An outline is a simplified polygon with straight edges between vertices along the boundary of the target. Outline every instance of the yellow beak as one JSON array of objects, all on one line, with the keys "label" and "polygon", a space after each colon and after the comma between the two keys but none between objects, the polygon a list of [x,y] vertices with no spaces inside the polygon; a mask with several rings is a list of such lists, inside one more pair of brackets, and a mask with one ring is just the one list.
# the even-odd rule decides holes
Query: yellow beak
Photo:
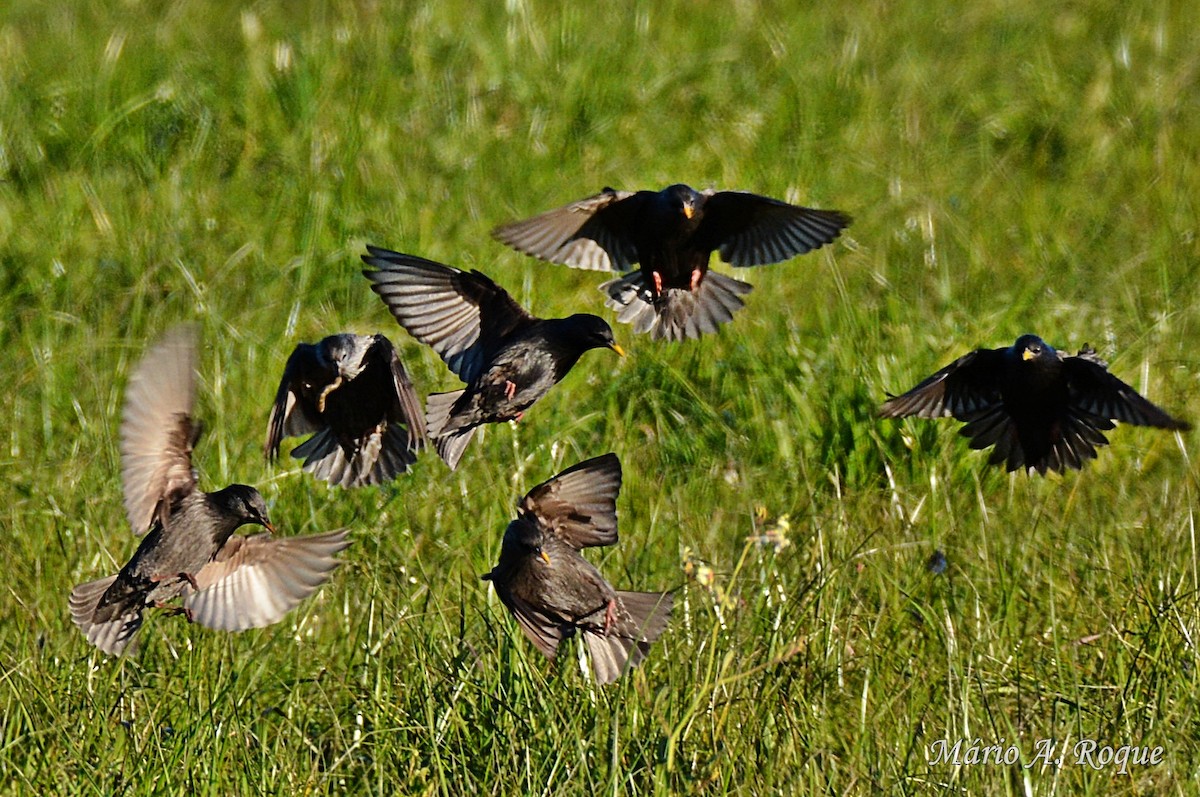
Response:
[{"label": "yellow beak", "polygon": [[551,560],[549,556],[543,551],[539,551],[539,558],[543,560],[547,565],[551,565]]},{"label": "yellow beak", "polygon": [[1033,359],[1037,356],[1035,353],[1029,349],[1025,349],[1022,353],[1022,360],[1027,361]]},{"label": "yellow beak", "polygon": [[622,347],[615,343],[613,343],[610,348],[620,356],[623,357],[625,356],[625,352]]},{"label": "yellow beak", "polygon": [[689,202],[685,202],[683,206],[683,212],[686,218],[690,220],[695,215],[695,209],[693,205]]}]

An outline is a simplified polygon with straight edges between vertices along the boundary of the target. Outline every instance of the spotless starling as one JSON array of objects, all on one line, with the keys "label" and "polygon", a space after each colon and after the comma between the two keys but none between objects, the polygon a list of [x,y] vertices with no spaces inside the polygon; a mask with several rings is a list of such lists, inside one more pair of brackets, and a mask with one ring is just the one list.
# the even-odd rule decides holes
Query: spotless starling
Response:
[{"label": "spotless starling", "polygon": [[994,445],[988,464],[1005,464],[1007,471],[1022,469],[1042,474],[1081,468],[1086,461],[1096,457],[1096,447],[1109,444],[1103,432],[1115,428],[1114,421],[1174,430],[1187,430],[1190,425],[1167,414],[1112,374],[1089,346],[1074,356],[1062,354],[1035,335],[1021,335],[1012,347],[974,350],[934,374],[901,396],[891,398],[879,409],[882,417],[916,416],[926,418],[951,416],[966,423],[960,433],[971,439],[970,448],[983,449]]},{"label": "spotless starling", "polygon": [[430,346],[466,385],[466,389],[428,396],[426,411],[427,432],[450,469],[454,469],[477,426],[517,419],[568,373],[585,350],[608,347],[623,356],[606,321],[591,314],[578,314],[562,319],[540,319],[528,313],[503,289],[479,271],[466,272],[415,256],[369,246],[363,261],[379,270],[363,271],[400,325],[421,342]]},{"label": "spotless starling", "polygon": [[580,555],[581,548],[616,544],[618,537],[615,501],[621,486],[621,467],[617,455],[610,453],[577,464],[531,490],[518,505],[518,518],[509,523],[504,535],[498,565],[482,579],[491,580],[502,603],[513,613],[526,636],[548,657],[553,659],[562,640],[580,631],[587,648],[596,681],[604,685],[616,680],[627,668],[638,665],[666,627],[673,606],[670,593],[616,591],[591,564]]},{"label": "spotless starling", "polygon": [[292,452],[293,457],[305,460],[304,469],[330,484],[350,487],[385,483],[408,469],[426,438],[424,416],[411,381],[391,342],[382,335],[337,334],[325,338],[316,344],[299,343],[287,361],[270,416],[264,454],[270,459],[277,457],[283,437],[316,433]]},{"label": "spotless starling", "polygon": [[679,183],[659,191],[619,191],[608,187],[598,194],[543,214],[495,228],[492,235],[518,251],[541,259],[581,269],[625,271],[640,263],[640,271],[602,284],[608,306],[618,311],[618,319],[653,337],[675,341],[715,332],[718,325],[730,321],[752,286],[708,270],[712,251],[737,268],[777,263],[828,244],[852,221],[842,212],[805,208],[749,192],[698,190]]},{"label": "spotless starling", "polygon": [[272,624],[322,584],[338,563],[335,555],[349,545],[345,530],[297,538],[276,538],[267,532],[244,537],[233,533],[243,525],[258,525],[273,531],[262,496],[252,487],[238,483],[209,494],[198,489],[190,457],[201,430],[192,417],[195,392],[196,339],[192,327],[176,328],[146,354],[130,380],[121,431],[122,475],[126,513],[135,534],[145,535],[132,559],[115,575],[74,587],[69,602],[72,618],[93,644],[112,656],[123,652],[140,626],[144,609],[183,596],[183,614],[209,628],[232,631]]}]

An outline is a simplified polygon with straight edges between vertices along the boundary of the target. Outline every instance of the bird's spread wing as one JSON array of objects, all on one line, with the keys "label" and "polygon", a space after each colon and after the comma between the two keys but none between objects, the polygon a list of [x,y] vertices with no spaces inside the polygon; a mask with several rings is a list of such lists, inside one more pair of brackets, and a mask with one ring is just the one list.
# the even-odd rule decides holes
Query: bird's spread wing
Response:
[{"label": "bird's spread wing", "polygon": [[980,349],[967,354],[929,377],[904,394],[890,399],[880,407],[880,416],[894,418],[912,416],[931,418],[950,416],[966,421],[999,404],[1002,400],[1000,387],[1005,349]]},{"label": "bird's spread wing", "polygon": [[277,538],[268,533],[247,536],[233,535],[215,558],[194,575],[198,590],[188,585],[184,587],[184,605],[195,622],[216,630],[236,631],[273,624],[317,589],[340,563],[336,556],[349,545],[346,529],[303,537]]},{"label": "bird's spread wing", "polygon": [[1102,362],[1086,349],[1078,355],[1065,357],[1063,361],[1064,371],[1068,382],[1069,400],[1072,407],[1100,417],[1130,424],[1182,430],[1190,429],[1190,424],[1171,416],[1136,392],[1133,388],[1110,373]]},{"label": "bird's spread wing", "polygon": [[498,592],[502,600],[516,618],[523,632],[543,654],[550,658],[554,658],[558,646],[564,637],[561,624],[546,613],[536,608],[519,597],[508,592],[502,593]]},{"label": "bird's spread wing", "polygon": [[286,363],[270,415],[264,453],[270,460],[277,456],[281,442],[285,437],[302,435],[319,431],[320,426],[312,422],[298,406],[300,396],[298,384],[305,374],[310,374],[317,370],[317,345],[302,343],[296,347]]},{"label": "bird's spread wing", "polygon": [[625,271],[637,262],[637,253],[629,231],[629,221],[637,212],[635,193],[608,188],[598,194],[530,218],[497,227],[491,232],[495,238],[520,252],[547,261],[581,269]]},{"label": "bird's spread wing", "polygon": [[717,250],[723,260],[736,267],[747,267],[777,263],[805,253],[832,242],[852,221],[848,215],[838,211],[820,210],[797,206],[774,199],[746,192],[707,190],[702,223],[696,234],[698,246],[708,251]]},{"label": "bird's spread wing", "polygon": [[395,348],[389,339],[382,335],[376,334],[367,355],[369,361],[368,368],[383,367],[389,369],[395,389],[395,399],[402,421],[409,431],[410,448],[423,447],[427,441],[427,435],[424,411],[411,379],[401,361]]},{"label": "bird's spread wing", "polygon": [[476,271],[466,272],[418,257],[369,246],[369,254],[363,256],[364,262],[378,268],[363,272],[401,326],[421,342],[432,347],[458,377],[471,385],[484,370],[500,340],[520,328],[537,320],[513,300],[510,295],[489,278]]},{"label": "bird's spread wing", "polygon": [[523,516],[547,529],[566,544],[577,550],[586,547],[614,545],[618,539],[616,499],[620,489],[622,475],[620,462],[615,454],[609,453],[580,463],[532,489],[520,502],[519,509]]},{"label": "bird's spread wing", "polygon": [[122,479],[127,517],[135,534],[142,535],[150,529],[158,507],[195,488],[195,475],[192,469],[191,453],[200,431],[191,418],[195,394],[196,329],[190,326],[180,326],[171,330],[144,357],[131,378],[127,391],[121,430]]}]

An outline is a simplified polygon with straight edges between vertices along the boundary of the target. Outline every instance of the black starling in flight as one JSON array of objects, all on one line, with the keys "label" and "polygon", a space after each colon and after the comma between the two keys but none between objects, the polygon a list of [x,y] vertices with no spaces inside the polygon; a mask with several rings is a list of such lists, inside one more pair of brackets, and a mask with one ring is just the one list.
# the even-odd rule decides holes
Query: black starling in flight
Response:
[{"label": "black starling in flight", "polygon": [[529,314],[503,289],[479,271],[466,272],[415,256],[369,246],[363,261],[379,270],[362,271],[400,325],[421,342],[430,346],[467,386],[462,390],[428,396],[426,416],[427,431],[449,468],[454,469],[478,425],[517,419],[568,373],[585,350],[607,347],[623,355],[606,321],[591,314],[578,314],[562,319],[540,319]]},{"label": "black starling in flight", "polygon": [[198,490],[190,456],[201,430],[192,418],[195,390],[196,339],[192,327],[176,328],[146,354],[130,380],[121,430],[122,475],[126,513],[136,535],[145,535],[132,559],[115,575],[74,587],[69,602],[72,618],[93,644],[112,656],[123,652],[140,626],[144,609],[182,596],[186,616],[210,628],[233,631],[273,624],[323,583],[339,562],[334,556],[349,544],[344,530],[297,538],[275,538],[268,532],[243,537],[234,533],[242,525],[255,524],[273,531],[263,499],[254,488],[238,483],[209,494]]},{"label": "black starling in flight", "polygon": [[752,286],[708,270],[711,253],[716,250],[724,261],[738,268],[778,263],[828,244],[852,221],[842,212],[799,207],[771,198],[741,191],[698,191],[681,183],[659,191],[618,191],[610,188],[572,204],[496,228],[492,235],[518,251],[541,259],[582,269],[625,271],[640,263],[640,271],[605,283],[599,287],[609,297],[607,305],[618,311],[618,320],[632,324],[637,332],[650,332],[655,339],[680,340],[715,332],[718,325],[730,321]]},{"label": "black starling in flight", "polygon": [[1089,346],[1074,356],[1062,354],[1034,335],[1022,335],[1010,348],[980,349],[963,356],[902,395],[890,398],[879,410],[883,417],[915,416],[929,418],[952,416],[966,424],[961,430],[974,450],[994,446],[988,464],[1005,464],[1007,471],[1022,469],[1042,473],[1081,468],[1086,461],[1096,457],[1096,447],[1109,444],[1103,432],[1115,428],[1113,421],[1176,430],[1190,429],[1190,425],[1167,414],[1112,374]]},{"label": "black starling in flight", "polygon": [[325,338],[316,344],[299,343],[287,362],[270,416],[264,454],[270,459],[277,457],[283,437],[316,433],[292,452],[293,457],[305,460],[304,469],[330,484],[352,487],[385,483],[403,472],[416,460],[416,450],[425,443],[425,420],[416,392],[391,342],[382,335],[337,334]]},{"label": "black starling in flight", "polygon": [[513,613],[524,633],[547,657],[553,658],[561,641],[579,631],[586,643],[596,681],[603,684],[615,681],[628,667],[636,666],[647,654],[651,644],[665,629],[673,606],[670,593],[616,591],[578,551],[585,547],[614,545],[618,538],[615,501],[621,485],[621,465],[616,455],[611,453],[579,463],[531,490],[518,505],[518,518],[510,522],[504,534],[498,565],[482,579],[491,580],[502,603]]}]

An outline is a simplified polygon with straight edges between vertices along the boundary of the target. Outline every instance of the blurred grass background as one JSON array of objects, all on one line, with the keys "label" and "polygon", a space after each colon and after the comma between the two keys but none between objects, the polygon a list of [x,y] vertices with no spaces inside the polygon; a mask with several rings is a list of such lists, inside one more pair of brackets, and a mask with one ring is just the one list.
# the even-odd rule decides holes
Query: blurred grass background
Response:
[{"label": "blurred grass background", "polygon": [[[1169,411],[1200,419],[1197,286],[1200,39],[1188,4],[983,2],[941,8],[908,0],[804,7],[776,2],[485,3],[319,2],[8,2],[0,10],[0,372],[5,388],[0,494],[7,575],[0,598],[0,790],[16,794],[449,794],[745,793],[1196,794],[1198,790],[1196,477],[1184,436],[1122,427],[1087,472],[1042,480],[988,470],[947,422],[878,422],[877,403],[967,351],[1035,332],[1063,350],[1093,343],[1115,372]],[[295,344],[340,330],[387,333],[426,393],[457,386],[440,361],[397,328],[358,272],[366,241],[485,271],[541,316],[603,310],[597,275],[533,262],[488,239],[490,227],[612,187],[656,189],[676,182],[747,190],[852,213],[857,221],[835,246],[785,264],[738,274],[756,285],[743,312],[716,337],[674,347],[615,330],[629,358],[594,352],[518,426],[491,427],[452,475],[431,455],[389,489],[345,493],[261,460],[266,417],[285,358]],[[201,484],[255,483],[284,534],[351,526],[356,542],[331,584],[275,628],[221,636],[165,616],[147,620],[140,658],[113,662],[92,651],[66,615],[70,586],[116,569],[136,547],[121,512],[117,434],[125,380],[147,344],[182,319],[203,326]],[[539,656],[478,577],[495,563],[501,533],[523,491],[575,461],[610,450],[623,457],[622,545],[593,557],[619,589],[679,588],[673,625],[640,671],[601,691],[581,677],[572,646],[552,665]],[[1117,770],[1031,764],[1037,739],[1164,747],[1163,765]],[[959,767],[929,761],[930,744],[962,739],[1020,747],[1020,764]],[[768,530],[787,537],[781,550],[751,541]]]}]

